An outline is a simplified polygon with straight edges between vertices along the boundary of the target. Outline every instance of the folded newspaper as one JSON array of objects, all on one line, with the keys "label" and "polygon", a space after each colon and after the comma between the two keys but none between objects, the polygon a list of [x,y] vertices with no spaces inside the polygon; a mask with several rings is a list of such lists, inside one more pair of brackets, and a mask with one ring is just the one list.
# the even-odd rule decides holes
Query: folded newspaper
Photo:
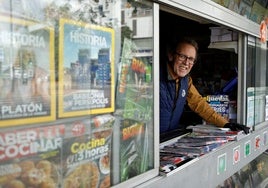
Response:
[{"label": "folded newspaper", "polygon": [[245,136],[244,132],[242,130],[240,131],[233,131],[228,128],[223,128],[217,127],[213,125],[207,125],[199,124],[201,125],[189,126],[188,125],[187,129],[192,129],[192,131],[191,135],[195,137],[224,137],[228,139],[230,141],[239,140]]}]

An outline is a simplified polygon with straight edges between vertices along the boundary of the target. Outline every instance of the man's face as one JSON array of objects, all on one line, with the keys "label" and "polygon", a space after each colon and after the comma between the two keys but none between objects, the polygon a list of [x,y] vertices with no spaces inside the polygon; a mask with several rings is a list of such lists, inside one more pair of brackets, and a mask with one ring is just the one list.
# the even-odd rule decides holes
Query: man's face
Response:
[{"label": "man's face", "polygon": [[189,73],[193,66],[196,60],[196,51],[195,49],[192,45],[188,44],[182,44],[178,45],[176,50],[172,55],[171,53],[168,55],[169,59],[169,61],[173,62],[173,70],[175,74],[179,77],[184,77]]}]

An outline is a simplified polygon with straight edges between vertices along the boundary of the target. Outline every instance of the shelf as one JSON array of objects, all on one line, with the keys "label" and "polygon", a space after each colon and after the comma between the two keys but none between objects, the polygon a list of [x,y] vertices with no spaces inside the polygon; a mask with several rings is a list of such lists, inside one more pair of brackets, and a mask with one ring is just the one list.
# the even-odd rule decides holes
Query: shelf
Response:
[{"label": "shelf", "polygon": [[140,188],[145,187],[158,188],[167,187],[177,187],[179,184],[179,187],[201,187],[214,188],[218,185],[224,182],[224,180],[228,178],[243,167],[261,154],[268,149],[267,133],[268,131],[267,124],[266,126],[249,134],[237,141],[230,142],[214,151],[211,152],[196,159],[188,164],[187,163],[179,168],[174,172],[167,176],[158,176],[148,182],[143,183],[139,186]]},{"label": "shelf", "polygon": [[215,42],[209,43],[211,44],[207,47],[213,49],[218,49],[227,51],[234,52],[237,54],[238,45],[237,41],[230,41],[228,42]]}]

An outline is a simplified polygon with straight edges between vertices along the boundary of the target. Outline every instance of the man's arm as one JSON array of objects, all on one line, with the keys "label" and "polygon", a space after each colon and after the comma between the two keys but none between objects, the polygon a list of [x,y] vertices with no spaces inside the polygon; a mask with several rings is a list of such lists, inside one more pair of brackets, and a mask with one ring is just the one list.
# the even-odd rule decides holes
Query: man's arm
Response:
[{"label": "man's arm", "polygon": [[219,127],[224,127],[225,124],[228,123],[228,120],[223,117],[214,110],[200,94],[197,90],[195,86],[193,85],[192,80],[193,79],[189,78],[189,88],[187,97],[187,101],[190,108],[193,111],[203,118],[206,122],[210,124],[214,124]]},{"label": "man's arm", "polygon": [[249,133],[250,128],[244,125],[237,123],[231,123],[226,119],[215,111],[199,93],[193,84],[191,78],[189,78],[189,88],[188,92],[187,99],[188,104],[191,109],[192,110],[201,116],[207,123],[216,125],[216,126],[220,127],[229,128],[234,131],[243,130],[245,134]]}]

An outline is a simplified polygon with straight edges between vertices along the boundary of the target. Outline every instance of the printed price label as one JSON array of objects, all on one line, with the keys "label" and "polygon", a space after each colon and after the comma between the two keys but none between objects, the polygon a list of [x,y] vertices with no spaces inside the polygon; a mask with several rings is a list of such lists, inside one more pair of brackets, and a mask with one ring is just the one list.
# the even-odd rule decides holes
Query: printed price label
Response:
[{"label": "printed price label", "polygon": [[75,124],[72,129],[72,132],[73,136],[77,136],[82,135],[85,133],[85,128],[84,124],[80,123],[82,122],[79,122],[75,123]]}]

